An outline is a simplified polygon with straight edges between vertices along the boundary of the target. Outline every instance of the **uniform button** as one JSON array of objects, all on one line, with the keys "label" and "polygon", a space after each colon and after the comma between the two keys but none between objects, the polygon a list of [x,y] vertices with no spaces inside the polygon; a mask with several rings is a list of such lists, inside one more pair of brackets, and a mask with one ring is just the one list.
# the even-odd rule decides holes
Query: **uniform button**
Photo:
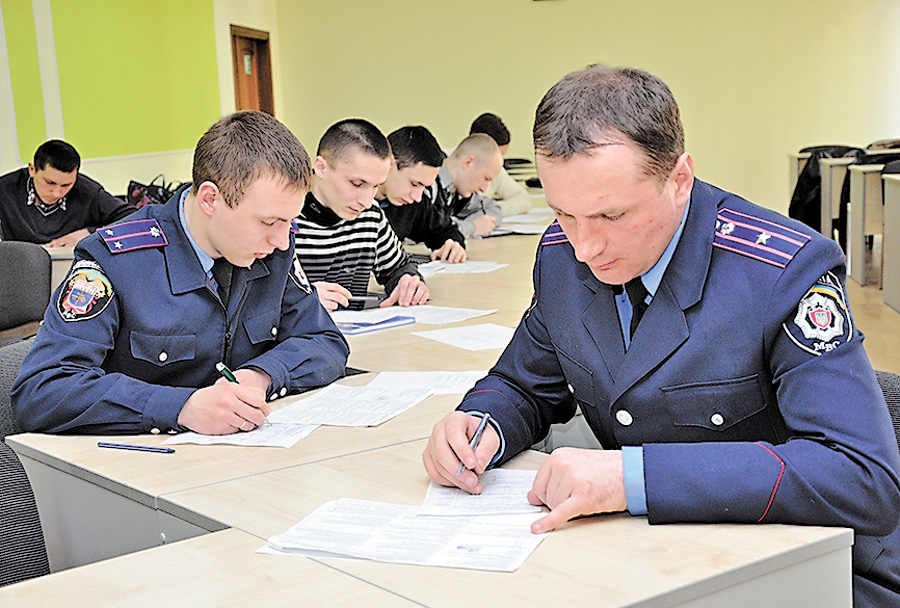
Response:
[{"label": "uniform button", "polygon": [[574,394],[574,388],[570,382],[568,385],[567,383],[567,387],[570,393]]},{"label": "uniform button", "polygon": [[724,423],[724,419],[722,415],[719,413],[715,413],[711,416],[710,420],[712,424],[716,426],[720,426]]},{"label": "uniform button", "polygon": [[160,434],[160,430],[161,429],[153,427],[155,428],[151,428],[150,433],[156,435]]},{"label": "uniform button", "polygon": [[633,422],[633,416],[626,410],[622,409],[617,411],[615,415],[616,418],[619,423],[624,426],[630,426]]},{"label": "uniform button", "polygon": [[282,397],[284,397],[285,396],[287,392],[287,388],[286,387],[282,387],[278,394]]},{"label": "uniform button", "polygon": [[269,401],[273,401],[277,399],[278,398],[278,394],[273,392],[269,397]]},{"label": "uniform button", "polygon": [[168,356],[167,352],[163,351],[161,352],[160,352],[158,356],[158,360],[161,362],[165,362],[168,358]]},{"label": "uniform button", "polygon": [[277,336],[278,330],[276,329],[278,328],[273,326],[271,330],[271,333],[273,337]]}]

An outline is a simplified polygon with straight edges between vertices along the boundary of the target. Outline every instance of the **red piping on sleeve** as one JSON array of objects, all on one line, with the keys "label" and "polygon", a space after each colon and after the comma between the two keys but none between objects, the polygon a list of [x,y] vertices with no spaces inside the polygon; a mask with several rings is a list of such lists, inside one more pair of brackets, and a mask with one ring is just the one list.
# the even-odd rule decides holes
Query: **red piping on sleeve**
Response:
[{"label": "red piping on sleeve", "polygon": [[758,524],[765,518],[773,502],[783,476],[785,469],[785,463],[777,454],[764,445],[757,443],[757,445],[765,450],[777,460],[780,464],[780,470],[771,494],[769,501],[763,514],[757,521]]}]

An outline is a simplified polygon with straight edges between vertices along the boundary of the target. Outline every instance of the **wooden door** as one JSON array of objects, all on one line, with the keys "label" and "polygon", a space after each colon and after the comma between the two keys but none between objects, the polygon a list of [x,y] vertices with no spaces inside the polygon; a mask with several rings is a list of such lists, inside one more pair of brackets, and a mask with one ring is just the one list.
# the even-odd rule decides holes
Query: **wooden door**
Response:
[{"label": "wooden door", "polygon": [[261,110],[274,116],[274,108],[272,84],[272,75],[268,32],[232,25],[231,30],[236,110]]}]

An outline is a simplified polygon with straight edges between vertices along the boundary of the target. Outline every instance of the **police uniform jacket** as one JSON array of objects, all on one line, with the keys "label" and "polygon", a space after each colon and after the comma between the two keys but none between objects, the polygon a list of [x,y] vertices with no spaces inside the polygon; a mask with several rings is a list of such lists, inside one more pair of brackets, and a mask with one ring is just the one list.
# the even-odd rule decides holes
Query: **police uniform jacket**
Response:
[{"label": "police uniform jacket", "polygon": [[195,389],[212,385],[219,377],[215,364],[221,361],[231,368],[257,367],[271,376],[268,399],[327,384],[343,375],[349,348],[294,260],[293,236],[288,251],[277,250],[246,268],[235,267],[227,310],[204,271],[178,218],[180,191],[165,205],[148,205],[122,223],[101,229],[77,244],[72,270],[53,296],[41,328],[11,393],[16,418],[24,429],[51,432],[116,433],[181,430],[176,420],[184,403]]},{"label": "police uniform jacket", "polygon": [[900,516],[900,456],[887,409],[844,296],[845,262],[838,246],[799,223],[696,180],[685,228],[657,292],[639,324],[626,354],[611,286],[600,283],[574,253],[558,223],[549,228],[538,249],[534,271],[535,298],[498,363],[465,397],[460,410],[491,413],[502,432],[501,463],[547,435],[550,424],[570,420],[579,404],[590,427],[605,449],[643,445],[644,481],[649,522],[755,522],[854,527],[854,590],[857,606],[900,606],[900,536],[895,532]]}]

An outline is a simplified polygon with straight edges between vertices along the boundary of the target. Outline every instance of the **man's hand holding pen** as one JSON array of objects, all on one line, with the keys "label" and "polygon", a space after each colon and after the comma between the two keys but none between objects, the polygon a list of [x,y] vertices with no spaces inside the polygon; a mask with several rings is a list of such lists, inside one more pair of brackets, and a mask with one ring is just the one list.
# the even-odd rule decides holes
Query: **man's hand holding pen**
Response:
[{"label": "man's hand holding pen", "polygon": [[180,425],[202,434],[217,435],[231,434],[240,431],[250,431],[265,423],[270,410],[265,398],[271,380],[267,374],[255,368],[245,368],[234,371],[235,383],[223,375],[211,386],[196,390],[185,403],[177,419]]},{"label": "man's hand holding pen", "polygon": [[[470,445],[482,421],[480,417],[457,411],[447,415],[435,425],[423,454],[423,463],[431,479],[440,484],[447,486],[456,486],[472,494],[480,494],[483,489],[477,477],[484,472],[499,449],[500,445],[499,435],[491,424],[485,424],[480,439],[474,448]],[[463,470],[456,474],[462,464]]]}]

